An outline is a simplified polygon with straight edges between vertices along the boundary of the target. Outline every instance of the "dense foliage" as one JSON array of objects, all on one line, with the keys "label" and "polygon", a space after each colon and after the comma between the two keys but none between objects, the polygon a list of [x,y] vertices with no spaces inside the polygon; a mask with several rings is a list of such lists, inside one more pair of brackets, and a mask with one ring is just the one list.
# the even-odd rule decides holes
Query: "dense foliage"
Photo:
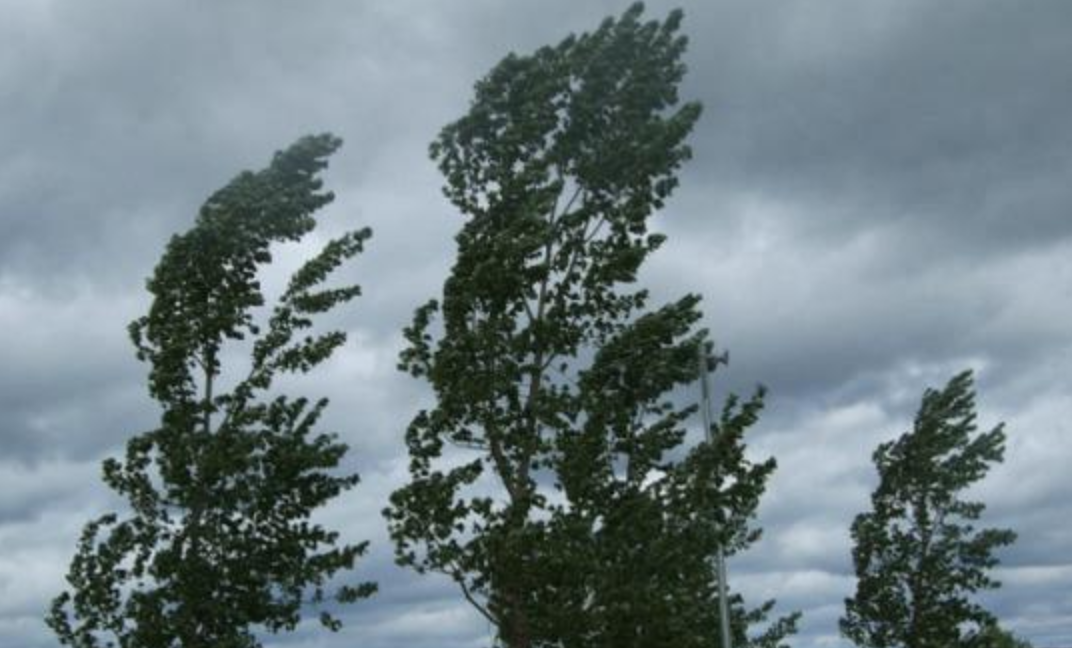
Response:
[{"label": "dense foliage", "polygon": [[[747,526],[775,462],[752,463],[745,457],[743,435],[762,407],[762,392],[743,402],[731,398],[716,426],[715,442],[684,449],[685,422],[696,408],[670,403],[669,392],[696,379],[705,333],[694,328],[700,317],[696,295],[650,309],[647,290],[630,289],[643,262],[665,239],[649,230],[649,221],[678,184],[676,172],[691,153],[684,141],[701,113],[699,104],[678,102],[678,86],[685,72],[680,11],[661,21],[641,21],[642,7],[636,4],[617,19],[608,19],[596,30],[524,56],[509,54],[479,83],[468,115],[445,127],[430,149],[446,178],[445,194],[468,219],[457,237],[457,258],[439,300],[417,309],[400,366],[433,387],[437,404],[416,416],[406,432],[412,481],[394,493],[386,513],[400,564],[449,575],[510,648],[541,646],[597,647],[718,646],[717,577],[711,561],[719,545],[738,552],[759,535]],[[746,624],[763,619],[769,606],[748,613],[737,598],[734,625],[742,640]],[[795,616],[778,622],[757,642],[773,646],[794,627]]]},{"label": "dense foliage", "polygon": [[873,454],[880,481],[872,496],[873,511],[859,515],[852,526],[853,558],[858,580],[855,595],[846,600],[846,615],[841,621],[842,632],[857,645],[870,647],[943,648],[980,645],[980,638],[999,636],[991,629],[996,620],[969,595],[1000,585],[987,574],[997,563],[993,551],[1016,540],[1014,532],[1003,529],[978,529],[974,526],[984,509],[983,503],[961,500],[961,492],[984,477],[991,465],[1003,459],[1005,437],[1002,425],[977,435],[973,374],[965,371],[955,377],[941,390],[926,390],[912,430],[893,441],[881,444]]},{"label": "dense foliage", "polygon": [[[295,629],[308,605],[353,601],[372,593],[372,584],[328,588],[330,576],[350,569],[366,545],[339,545],[338,534],[308,520],[311,512],[357,483],[357,475],[338,475],[334,470],[347,448],[332,436],[314,431],[327,402],[271,394],[273,379],[280,373],[306,372],[329,357],[346,339],[341,331],[311,334],[312,318],[359,295],[358,286],[322,288],[334,269],[361,250],[369,231],[354,231],[330,242],[294,274],[262,331],[253,313],[266,302],[256,276],[259,267],[271,261],[271,243],[299,240],[316,226],[312,214],[334,198],[317,177],[341,142],[328,134],[304,138],[275,156],[266,170],[242,173],[206,201],[192,230],[173,237],[147,285],[153,299],[149,313],[129,326],[139,357],[150,364],[149,391],[161,408],[160,426],[130,438],[123,460],[107,459],[102,470],[107,485],[130,502],[128,514],[107,514],[87,525],[67,576],[71,588],[55,599],[48,622],[63,643],[80,648],[117,645],[126,648],[250,648],[258,646],[257,629],[273,632]],[[249,370],[226,391],[220,389],[224,343],[251,337]],[[333,629],[340,623],[325,610],[320,620]]]}]

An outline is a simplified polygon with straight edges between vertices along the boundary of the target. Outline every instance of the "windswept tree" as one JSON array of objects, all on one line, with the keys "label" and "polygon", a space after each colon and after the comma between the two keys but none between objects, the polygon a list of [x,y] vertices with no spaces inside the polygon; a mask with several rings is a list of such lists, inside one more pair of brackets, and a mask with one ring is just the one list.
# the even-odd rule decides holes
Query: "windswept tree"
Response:
[{"label": "windswept tree", "polygon": [[1002,425],[977,435],[973,374],[968,370],[954,377],[942,390],[927,389],[912,429],[896,440],[879,445],[873,456],[881,480],[872,497],[873,511],[858,515],[852,527],[853,557],[857,579],[856,595],[846,600],[846,616],[840,621],[843,634],[858,645],[867,647],[948,648],[989,645],[984,639],[998,637],[993,616],[970,598],[973,593],[1000,586],[987,572],[998,563],[993,550],[1014,542],[1016,533],[1006,529],[977,529],[975,525],[984,509],[984,504],[960,499],[963,491],[983,478],[992,465],[1003,459],[1005,437]]},{"label": "windswept tree", "polygon": [[[190,231],[173,237],[147,285],[153,299],[149,313],[131,324],[130,331],[139,358],[150,365],[148,391],[161,407],[160,427],[131,437],[123,459],[106,459],[102,470],[105,484],[129,501],[129,512],[105,515],[86,525],[67,577],[70,588],[55,599],[47,621],[63,643],[80,648],[252,648],[260,645],[257,633],[293,630],[312,605],[328,628],[340,626],[327,608],[367,596],[375,589],[370,583],[338,584],[331,577],[352,568],[366,544],[339,544],[339,534],[309,520],[310,513],[357,483],[358,477],[335,471],[347,448],[332,435],[315,431],[326,402],[273,394],[273,381],[279,374],[308,372],[346,341],[343,332],[313,333],[313,318],[359,295],[358,286],[324,287],[334,269],[361,250],[369,230],[353,231],[331,241],[296,271],[262,327],[256,323],[255,311],[266,303],[256,272],[271,260],[271,243],[299,240],[316,226],[313,213],[333,200],[318,176],[341,141],[330,135],[305,137],[275,157],[264,171],[243,173],[208,199]],[[222,367],[226,342],[250,338],[251,359],[244,368]]]},{"label": "windswept tree", "polygon": [[[694,328],[700,317],[696,295],[650,309],[647,290],[631,288],[643,261],[665,241],[663,235],[649,232],[649,221],[678,184],[676,171],[691,154],[685,140],[700,114],[700,105],[678,101],[686,40],[679,32],[682,15],[676,10],[663,21],[641,21],[642,5],[634,5],[617,19],[607,19],[598,29],[526,56],[508,55],[478,84],[469,114],[444,128],[430,149],[446,178],[445,194],[468,219],[457,237],[457,258],[439,300],[417,309],[400,367],[431,383],[436,406],[415,416],[407,431],[411,481],[392,495],[387,514],[399,564],[452,577],[465,597],[494,627],[506,647],[718,646],[716,549],[741,550],[759,535],[747,526],[775,462],[752,463],[744,455],[743,435],[762,407],[762,396],[727,403],[712,443],[684,449],[685,424],[696,408],[673,405],[669,392],[696,379],[707,333]],[[764,618],[768,607],[747,612],[739,601],[733,608],[735,629]],[[776,623],[758,640],[772,646],[793,628],[794,616]]]}]

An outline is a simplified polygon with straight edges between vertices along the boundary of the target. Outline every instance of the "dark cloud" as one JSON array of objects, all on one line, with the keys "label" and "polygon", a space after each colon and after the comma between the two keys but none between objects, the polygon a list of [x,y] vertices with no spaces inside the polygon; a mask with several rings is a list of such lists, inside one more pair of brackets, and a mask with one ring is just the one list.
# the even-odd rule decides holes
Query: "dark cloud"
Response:
[{"label": "dark cloud", "polygon": [[1004,251],[1070,236],[1072,227],[1066,213],[1071,194],[1064,179],[1072,166],[1072,132],[1064,111],[1072,97],[1072,72],[1059,63],[1072,53],[1065,31],[1072,9],[1059,2],[1040,3],[1029,9],[991,3],[884,3],[865,7],[851,2],[829,2],[820,7],[802,3],[718,3],[718,9],[692,11],[694,69],[703,64],[706,70],[692,77],[690,86],[709,108],[697,139],[697,163],[687,173],[689,180],[715,184],[724,195],[758,195],[805,210],[787,223],[799,237],[818,236],[827,243],[878,227],[898,229],[910,245],[938,254],[964,253],[976,259],[985,251]]},{"label": "dark cloud", "polygon": [[[752,437],[755,457],[777,456],[780,466],[759,514],[767,533],[752,551],[731,560],[731,579],[752,598],[778,597],[780,610],[805,610],[799,646],[836,645],[840,601],[851,590],[848,526],[874,486],[872,447],[908,429],[921,393],[967,365],[979,369],[981,421],[1008,423],[1008,459],[979,490],[991,524],[1019,529],[1021,541],[1004,553],[1006,588],[986,598],[1001,619],[1042,647],[1072,643],[1072,566],[1067,557],[1072,486],[1067,478],[1072,350],[1072,196],[1067,177],[1072,169],[1070,4],[1050,0],[1024,6],[990,2],[767,2],[685,2],[690,74],[682,94],[706,105],[680,189],[657,224],[671,236],[644,276],[659,297],[704,293],[708,325],[734,361],[717,378],[718,391],[748,391],[759,381],[772,387],[768,408]],[[460,218],[439,194],[439,174],[427,158],[427,144],[442,125],[464,113],[474,82],[508,51],[524,52],[593,26],[626,2],[438,3],[414,0],[367,6],[341,1],[269,7],[252,0],[200,6],[107,0],[90,4],[27,3],[6,10],[0,29],[0,532],[0,645],[52,646],[40,613],[59,587],[82,523],[114,503],[96,478],[101,457],[118,451],[127,435],[153,424],[155,412],[125,334],[125,324],[148,305],[142,286],[171,233],[188,228],[202,200],[243,168],[256,168],[302,133],[330,130],[346,139],[326,178],[339,200],[324,212],[318,240],[281,249],[265,285],[280,286],[290,268],[333,232],[370,224],[376,231],[367,251],[339,278],[363,283],[366,294],[330,323],[351,333],[350,345],[317,374],[283,383],[287,390],[333,399],[323,422],[351,445],[348,467],[361,471],[364,483],[323,516],[351,537],[375,542],[358,576],[380,580],[382,595],[347,612],[348,631],[330,637],[309,626],[271,646],[333,646],[475,646],[490,633],[444,580],[395,569],[379,509],[406,474],[401,430],[429,397],[423,385],[394,370],[401,330],[416,305],[437,294],[450,263]],[[674,5],[649,2],[653,16]]]}]

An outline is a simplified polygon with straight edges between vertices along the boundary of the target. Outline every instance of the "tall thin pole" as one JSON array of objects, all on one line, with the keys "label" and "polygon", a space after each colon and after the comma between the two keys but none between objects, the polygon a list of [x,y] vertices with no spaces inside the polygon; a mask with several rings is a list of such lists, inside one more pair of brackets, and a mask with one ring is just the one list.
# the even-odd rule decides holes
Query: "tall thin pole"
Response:
[{"label": "tall thin pole", "polygon": [[[721,639],[722,648],[732,648],[729,619],[727,584],[727,573],[723,546],[720,542],[717,548],[716,559]],[[708,356],[706,345],[698,345],[699,358],[701,393],[701,409],[706,438],[709,443],[714,443],[710,397],[709,376],[711,362]]]}]

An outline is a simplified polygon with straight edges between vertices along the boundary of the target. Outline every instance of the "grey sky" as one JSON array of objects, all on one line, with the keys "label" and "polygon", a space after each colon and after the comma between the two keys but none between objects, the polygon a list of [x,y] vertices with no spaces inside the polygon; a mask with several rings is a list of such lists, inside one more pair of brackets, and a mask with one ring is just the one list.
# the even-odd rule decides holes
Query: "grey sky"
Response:
[{"label": "grey sky", "polygon": [[[658,296],[703,292],[709,327],[734,360],[716,382],[720,392],[770,385],[769,407],[751,442],[756,457],[774,454],[781,465],[760,510],[765,537],[752,551],[730,562],[731,579],[753,599],[768,595],[805,614],[797,647],[842,646],[835,623],[851,587],[848,527],[875,483],[869,455],[876,444],[907,429],[922,390],[967,366],[978,368],[982,423],[1007,422],[1007,459],[977,491],[990,505],[987,523],[1016,528],[1021,540],[1002,554],[1004,589],[985,598],[1005,623],[1041,647],[1072,645],[1072,478],[1072,370],[1072,5],[1064,1],[712,1],[684,3],[690,72],[682,94],[706,105],[680,189],[657,222],[671,238],[643,274]],[[170,235],[189,226],[203,198],[243,168],[256,168],[301,134],[330,130],[346,140],[327,177],[338,198],[321,219],[326,232],[368,225],[376,231],[366,254],[345,271],[366,291],[341,320],[352,341],[327,367],[294,388],[333,398],[325,423],[345,436],[364,483],[324,516],[351,536],[375,541],[360,575],[381,581],[382,595],[354,610],[343,634],[303,633],[274,641],[277,646],[463,647],[481,645],[488,631],[446,582],[393,568],[379,510],[406,472],[401,430],[429,395],[394,368],[401,329],[418,303],[438,293],[461,219],[443,198],[426,146],[441,126],[465,112],[473,83],[510,50],[524,52],[594,26],[627,2],[420,1],[280,3],[12,1],[0,6],[0,444],[0,646],[56,646],[40,618],[59,588],[81,526],[94,513],[117,504],[98,481],[100,459],[118,451],[127,436],[154,424],[154,411],[124,329],[148,304],[142,286]],[[278,256],[284,266],[310,247],[291,247]],[[662,15],[674,4],[650,1],[649,13]]]}]

